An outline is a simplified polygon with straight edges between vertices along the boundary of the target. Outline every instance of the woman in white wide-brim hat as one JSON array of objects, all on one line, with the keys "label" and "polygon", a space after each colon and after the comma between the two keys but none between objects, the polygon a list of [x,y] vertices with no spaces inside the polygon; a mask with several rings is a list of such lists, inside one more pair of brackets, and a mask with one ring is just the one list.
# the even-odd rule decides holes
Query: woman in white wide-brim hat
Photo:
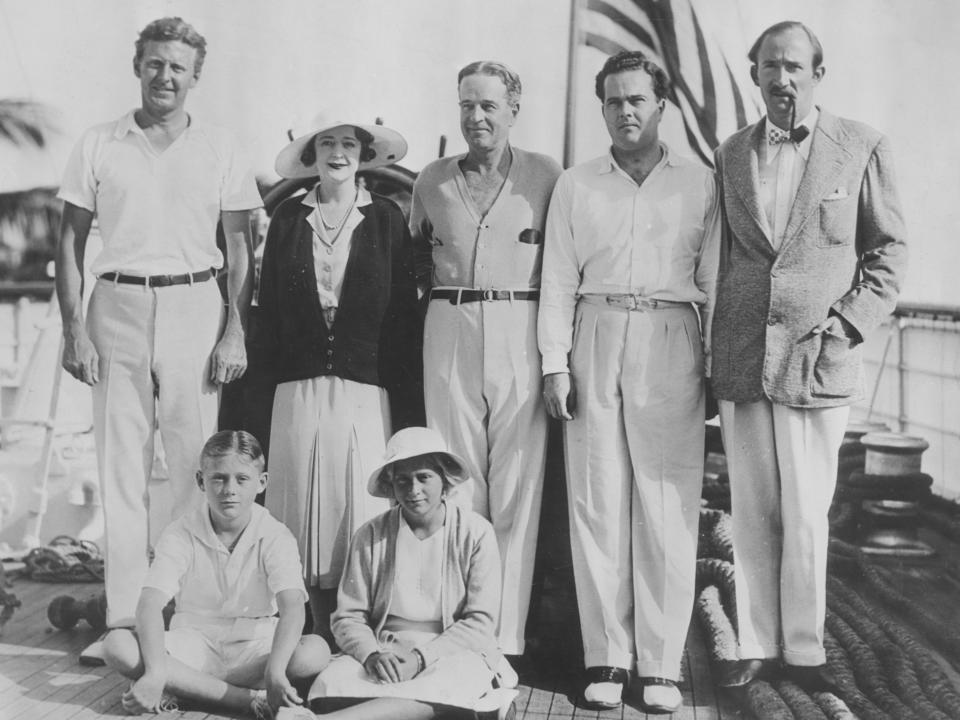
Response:
[{"label": "woman in white wide-brim hat", "polygon": [[410,427],[395,434],[388,443],[380,466],[371,472],[367,485],[370,495],[393,500],[396,506],[361,527],[354,538],[340,588],[338,608],[333,618],[333,632],[342,652],[318,677],[310,693],[312,704],[322,711],[362,702],[343,713],[352,718],[432,718],[440,708],[455,707],[503,715],[517,692],[494,688],[504,685],[495,672],[500,660],[495,632],[500,603],[500,561],[492,526],[486,519],[454,502],[447,502],[447,495],[467,479],[464,461],[450,452],[437,431],[422,427]]},{"label": "woman in white wide-brim hat", "polygon": [[316,177],[318,181],[306,194],[284,200],[271,219],[264,251],[259,291],[258,331],[252,345],[277,384],[272,414],[268,461],[272,482],[266,498],[267,509],[290,528],[299,542],[315,631],[330,640],[329,620],[350,537],[359,525],[387,508],[387,501],[366,495],[365,482],[393,430],[422,422],[421,333],[410,238],[403,212],[390,200],[370,194],[357,180],[356,171],[394,163],[405,155],[407,144],[397,132],[381,126],[317,119],[311,131],[292,141],[277,155],[276,171],[285,178]]}]

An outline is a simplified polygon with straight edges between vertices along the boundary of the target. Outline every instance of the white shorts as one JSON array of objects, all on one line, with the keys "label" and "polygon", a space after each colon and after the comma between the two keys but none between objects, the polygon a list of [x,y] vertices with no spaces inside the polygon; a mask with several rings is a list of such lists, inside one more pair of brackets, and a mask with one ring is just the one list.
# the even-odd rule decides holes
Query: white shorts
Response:
[{"label": "white shorts", "polygon": [[264,671],[271,649],[278,617],[218,619],[198,618],[194,616],[184,618],[176,613],[171,622],[171,629],[165,633],[165,647],[170,656],[190,667],[234,685],[256,689],[263,688]]}]

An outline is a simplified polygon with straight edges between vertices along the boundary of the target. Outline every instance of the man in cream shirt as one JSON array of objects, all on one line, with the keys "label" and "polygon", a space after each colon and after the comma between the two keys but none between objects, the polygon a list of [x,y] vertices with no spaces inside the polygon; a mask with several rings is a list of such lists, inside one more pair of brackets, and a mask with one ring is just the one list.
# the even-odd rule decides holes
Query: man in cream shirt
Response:
[{"label": "man in cream shirt", "polygon": [[539,322],[539,346],[542,354],[546,405],[552,416],[563,420],[572,551],[587,675],[583,699],[591,708],[617,707],[629,672],[636,668],[647,709],[673,712],[682,702],[676,685],[694,596],[696,546],[703,464],[705,395],[705,344],[700,327],[710,327],[719,240],[718,206],[713,174],[708,168],[677,156],[659,140],[658,130],[669,82],[664,72],[641,53],[627,51],[609,59],[597,77],[596,89],[612,144],[609,154],[567,170],[557,182],[548,215]]},{"label": "man in cream shirt", "polygon": [[463,155],[436,160],[422,170],[414,187],[411,220],[419,283],[428,289],[430,299],[424,329],[424,384],[427,421],[466,462],[472,481],[457,492],[494,526],[502,561],[502,596],[498,633],[501,652],[512,657],[524,654],[525,628],[530,600],[545,468],[548,420],[543,409],[536,335],[537,308],[545,221],[549,197],[561,168],[551,158],[512,146],[509,134],[520,110],[521,82],[515,72],[498,62],[479,61],[466,66],[457,75],[461,128],[469,150]]}]

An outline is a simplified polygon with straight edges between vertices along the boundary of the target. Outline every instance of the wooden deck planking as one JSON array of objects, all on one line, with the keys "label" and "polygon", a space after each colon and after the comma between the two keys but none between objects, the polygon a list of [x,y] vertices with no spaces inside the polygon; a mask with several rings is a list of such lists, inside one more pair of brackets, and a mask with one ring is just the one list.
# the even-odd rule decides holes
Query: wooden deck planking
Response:
[{"label": "wooden deck planking", "polygon": [[[11,720],[35,720],[59,711],[60,717],[64,716],[71,700],[88,688],[95,688],[103,695],[107,673],[104,668],[94,669],[77,664],[77,654],[98,635],[92,629],[67,632],[56,632],[51,629],[46,617],[46,607],[50,599],[64,592],[77,592],[80,586],[45,585],[40,583],[17,583],[13,590],[23,604],[6,626],[2,636],[4,656],[0,669],[3,680],[0,692],[0,706],[4,706],[4,718]],[[80,702],[84,704],[96,697],[95,692],[93,698],[83,697]],[[30,648],[29,652],[23,652],[21,648]],[[100,586],[81,586],[96,589]]]},{"label": "wooden deck planking", "polygon": [[[83,598],[100,591],[100,585],[39,583],[20,579],[10,589],[23,602],[0,635],[0,715],[3,720],[100,720],[125,716],[119,700],[129,681],[102,667],[81,666],[77,660],[79,653],[98,636],[83,620],[72,630],[55,630],[50,625],[45,612],[50,601],[61,593]],[[516,703],[517,720],[638,720],[656,717],[677,720],[721,720],[740,717],[733,707],[723,707],[710,683],[709,665],[698,628],[692,623],[684,661],[682,690],[685,705],[673,715],[649,716],[640,709],[635,690],[631,690],[623,707],[612,711],[590,711],[576,705],[575,692],[579,689],[577,674],[570,670],[572,658],[560,659],[542,675],[529,679],[529,684],[521,685]],[[230,720],[236,716],[216,712],[209,708],[191,706],[178,712],[166,713],[161,717],[185,720]]]},{"label": "wooden deck planking", "polygon": [[[89,708],[95,709],[100,708],[105,709],[113,705],[121,693],[127,686],[129,681],[103,668],[97,668],[102,672],[91,674],[97,681],[83,685],[67,685],[39,700],[34,700],[17,713],[9,715],[9,720],[43,720],[47,718],[59,719],[73,716],[80,711]],[[38,695],[46,688],[37,687]],[[57,678],[63,678],[65,674],[58,674]]]}]

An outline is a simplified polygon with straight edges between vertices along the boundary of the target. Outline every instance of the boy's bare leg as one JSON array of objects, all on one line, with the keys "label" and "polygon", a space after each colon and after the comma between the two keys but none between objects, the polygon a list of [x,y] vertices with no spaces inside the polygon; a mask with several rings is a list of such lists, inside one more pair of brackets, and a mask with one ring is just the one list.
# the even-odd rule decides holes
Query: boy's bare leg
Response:
[{"label": "boy's bare leg", "polygon": [[[330,658],[329,648],[324,640],[316,635],[306,635],[301,637],[288,664],[286,675],[291,682],[297,682],[317,675],[329,664]],[[263,680],[267,663],[270,655],[266,654],[244,667],[235,669],[230,675],[228,679],[230,683],[242,687],[258,686]]]},{"label": "boy's bare leg", "polygon": [[[179,698],[214,704],[242,713],[246,713],[258,691],[229,683],[197,670],[167,655],[165,691]],[[105,659],[109,666],[126,677],[137,681],[143,674],[144,668],[136,635],[128,630],[114,630],[105,639]],[[256,680],[257,684],[262,678],[264,661],[260,666],[260,675]]]},{"label": "boy's bare leg", "polygon": [[173,658],[167,656],[167,679],[166,690],[177,697],[192,700],[211,703],[243,713],[249,710],[252,702],[258,691],[248,688],[236,686],[192,668]]}]

